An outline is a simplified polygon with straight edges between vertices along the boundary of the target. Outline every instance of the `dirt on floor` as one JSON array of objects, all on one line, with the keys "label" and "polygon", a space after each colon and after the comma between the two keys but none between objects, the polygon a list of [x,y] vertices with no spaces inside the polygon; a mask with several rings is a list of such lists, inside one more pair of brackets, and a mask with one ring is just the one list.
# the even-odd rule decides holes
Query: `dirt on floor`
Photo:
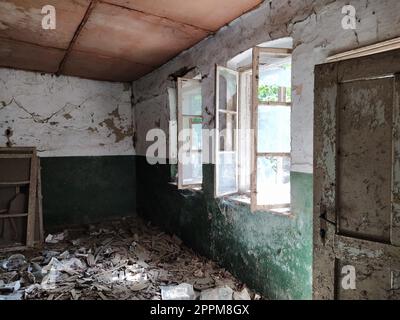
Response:
[{"label": "dirt on floor", "polygon": [[179,238],[165,234],[157,228],[145,223],[137,216],[79,228],[69,228],[60,233],[47,235],[43,248],[20,252],[0,253],[0,300],[38,299],[59,300],[97,299],[108,300],[118,299],[123,300],[192,300],[196,299],[209,300],[218,300],[235,299],[240,300],[261,299],[260,295],[254,293],[247,289],[245,285],[235,278],[230,273],[213,262],[195,253],[184,245]]}]

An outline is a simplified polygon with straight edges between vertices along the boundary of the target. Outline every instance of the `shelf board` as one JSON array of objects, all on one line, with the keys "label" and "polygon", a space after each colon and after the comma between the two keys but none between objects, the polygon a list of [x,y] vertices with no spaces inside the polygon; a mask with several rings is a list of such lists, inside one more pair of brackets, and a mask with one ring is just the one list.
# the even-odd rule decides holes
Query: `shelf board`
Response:
[{"label": "shelf board", "polygon": [[27,185],[31,182],[28,180],[26,181],[22,181],[6,182],[0,182],[0,187],[7,187],[18,186]]},{"label": "shelf board", "polygon": [[32,158],[32,154],[10,154],[0,153],[0,159],[25,159]]},{"label": "shelf board", "polygon": [[28,215],[28,213],[23,213],[19,214],[0,214],[0,219],[10,218],[14,218],[27,217]]}]

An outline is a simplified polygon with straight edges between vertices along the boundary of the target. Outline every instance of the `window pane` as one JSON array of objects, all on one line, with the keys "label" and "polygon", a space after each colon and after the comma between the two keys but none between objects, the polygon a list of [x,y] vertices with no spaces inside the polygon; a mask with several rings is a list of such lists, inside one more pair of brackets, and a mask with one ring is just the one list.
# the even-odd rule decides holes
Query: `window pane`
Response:
[{"label": "window pane", "polygon": [[235,151],[236,149],[235,133],[236,127],[236,114],[230,114],[219,112],[219,147],[220,151]]},{"label": "window pane", "polygon": [[264,60],[264,64],[260,64],[259,75],[259,100],[264,101],[270,101],[291,102],[291,61],[290,57],[285,59],[273,57],[262,53],[260,59]]},{"label": "window pane", "polygon": [[183,182],[184,185],[197,184],[203,183],[202,182],[202,156],[201,152],[193,152],[186,154],[190,157],[190,161],[186,164],[182,164]]},{"label": "window pane", "polygon": [[182,111],[183,115],[201,115],[202,100],[201,91],[201,83],[197,81],[192,81],[182,80]]},{"label": "window pane", "polygon": [[[192,124],[192,149],[195,150],[201,150],[202,148],[202,127],[201,118],[194,118]],[[200,121],[200,123],[195,123],[196,119],[198,121]]]},{"label": "window pane", "polygon": [[291,108],[283,106],[258,106],[258,129],[257,152],[273,152],[290,153],[290,118]]},{"label": "window pane", "polygon": [[237,89],[238,91],[237,77],[235,73],[232,73],[225,69],[221,68],[217,70],[219,70],[219,86],[218,90],[219,94],[219,109],[224,110],[237,111]]},{"label": "window pane", "polygon": [[184,143],[190,143],[190,149],[193,150],[201,150],[202,148],[202,118],[200,117],[183,117],[183,129],[189,131],[185,131],[184,139]]},{"label": "window pane", "polygon": [[227,153],[225,152],[223,153],[218,153],[218,167],[219,171],[218,180],[218,193],[219,195],[236,192],[237,191],[236,170],[236,152],[231,152]]},{"label": "window pane", "polygon": [[257,205],[265,205],[286,204],[290,203],[290,157],[257,157]]}]

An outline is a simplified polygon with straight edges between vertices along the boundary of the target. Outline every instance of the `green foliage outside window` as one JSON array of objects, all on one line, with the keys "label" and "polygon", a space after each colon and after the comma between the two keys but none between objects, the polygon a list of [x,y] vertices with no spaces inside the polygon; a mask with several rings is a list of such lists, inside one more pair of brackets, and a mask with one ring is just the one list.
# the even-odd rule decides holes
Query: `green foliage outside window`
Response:
[{"label": "green foliage outside window", "polygon": [[[278,101],[279,97],[279,86],[275,85],[271,86],[265,85],[259,87],[259,100],[264,101],[274,101],[274,102]],[[287,87],[286,90],[286,102],[290,102],[291,100],[291,87]]]},{"label": "green foliage outside window", "polygon": [[266,101],[278,101],[279,93],[279,86],[276,85],[272,86],[271,86],[264,85],[259,87],[259,100]]},{"label": "green foliage outside window", "polygon": [[[264,101],[271,101],[275,102],[279,100],[279,86],[277,85],[267,86],[269,85],[262,85],[264,86],[259,86],[259,100]],[[286,102],[291,102],[291,87],[286,87]],[[282,65],[279,67],[283,70],[288,70],[292,67],[290,63],[287,63]]]}]

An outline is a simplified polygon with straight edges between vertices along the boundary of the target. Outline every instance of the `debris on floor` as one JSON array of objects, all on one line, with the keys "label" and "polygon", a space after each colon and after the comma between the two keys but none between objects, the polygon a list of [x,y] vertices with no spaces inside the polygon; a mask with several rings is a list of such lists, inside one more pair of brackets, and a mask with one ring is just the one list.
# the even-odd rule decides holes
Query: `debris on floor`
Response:
[{"label": "debris on floor", "polygon": [[226,286],[222,287],[220,287],[209,289],[202,291],[200,296],[200,300],[232,300],[233,291],[230,287]]},{"label": "debris on floor", "polygon": [[178,285],[172,286],[162,286],[161,289],[161,296],[162,300],[194,300],[196,299],[196,295],[195,293],[192,285],[187,283],[183,283]]},{"label": "debris on floor", "polygon": [[64,240],[65,234],[64,236],[64,232],[62,232],[60,233],[55,235],[49,234],[47,236],[45,240],[46,243],[58,243],[60,241]]},{"label": "debris on floor", "polygon": [[78,229],[71,228],[60,233],[48,235],[43,249],[16,253],[0,254],[0,300],[42,299],[55,300],[99,300],[127,300],[192,300],[196,299],[237,300],[260,299],[259,295],[251,292],[227,271],[219,267],[213,262],[196,254],[184,245],[178,237],[165,234],[157,228],[145,223],[138,217],[131,217]]}]

